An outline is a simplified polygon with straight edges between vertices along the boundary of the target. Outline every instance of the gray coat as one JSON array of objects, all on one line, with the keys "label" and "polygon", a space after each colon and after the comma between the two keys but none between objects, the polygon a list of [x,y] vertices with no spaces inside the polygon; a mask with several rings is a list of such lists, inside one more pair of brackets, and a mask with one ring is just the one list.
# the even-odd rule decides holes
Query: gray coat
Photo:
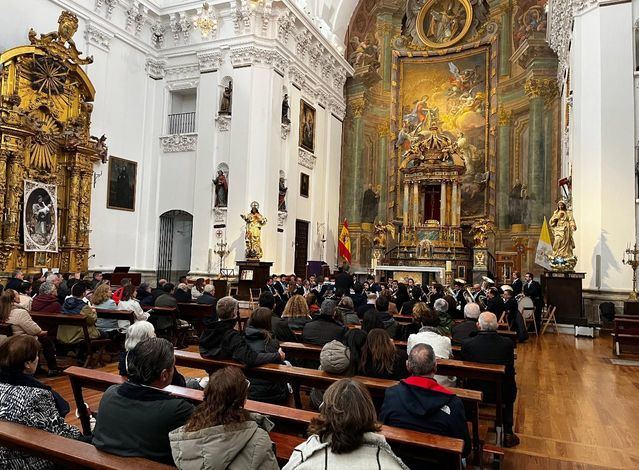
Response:
[{"label": "gray coat", "polygon": [[251,420],[228,426],[221,425],[202,429],[194,432],[185,432],[183,426],[168,434],[175,463],[180,470],[279,470],[279,468],[268,433],[274,426],[267,418],[258,414],[251,414]]}]

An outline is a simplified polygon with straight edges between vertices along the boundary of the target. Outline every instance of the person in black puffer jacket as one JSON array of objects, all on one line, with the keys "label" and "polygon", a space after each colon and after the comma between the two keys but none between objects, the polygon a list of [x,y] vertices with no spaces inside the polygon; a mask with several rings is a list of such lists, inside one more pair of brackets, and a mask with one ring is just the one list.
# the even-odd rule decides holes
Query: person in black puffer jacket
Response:
[{"label": "person in black puffer jacket", "polygon": [[[270,309],[261,307],[254,310],[252,313],[245,331],[245,339],[250,348],[257,353],[277,353],[280,347],[277,339],[273,337],[271,323],[272,313]],[[250,378],[251,385],[248,397],[253,400],[276,404],[281,404],[287,401],[289,397],[289,393],[286,385],[282,383],[276,383],[269,380],[262,379]]]}]

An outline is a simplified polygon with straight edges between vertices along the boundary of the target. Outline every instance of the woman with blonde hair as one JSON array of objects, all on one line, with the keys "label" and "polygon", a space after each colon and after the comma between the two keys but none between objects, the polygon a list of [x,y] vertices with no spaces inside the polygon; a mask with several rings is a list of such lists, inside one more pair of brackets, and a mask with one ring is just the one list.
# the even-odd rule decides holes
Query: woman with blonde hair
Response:
[{"label": "woman with blonde hair", "polygon": [[283,470],[338,469],[361,470],[408,470],[407,466],[395,455],[383,436],[379,431],[381,427],[377,420],[377,414],[370,395],[365,386],[355,379],[346,378],[333,383],[324,394],[319,415],[311,421],[309,428],[310,437],[303,443],[296,447]]},{"label": "woman with blonde hair", "polygon": [[287,319],[288,325],[292,330],[302,330],[306,324],[311,321],[311,319],[308,305],[305,298],[301,295],[293,295],[288,301],[284,309],[282,316],[283,319]]},{"label": "woman with blonde hair", "polygon": [[[103,283],[96,287],[90,298],[91,304],[95,309],[114,310],[118,309],[118,304],[112,299],[112,292],[109,284]],[[129,321],[125,320],[120,320],[113,318],[102,318],[98,317],[96,323],[98,330],[107,332],[120,329],[126,329],[129,325]]]}]

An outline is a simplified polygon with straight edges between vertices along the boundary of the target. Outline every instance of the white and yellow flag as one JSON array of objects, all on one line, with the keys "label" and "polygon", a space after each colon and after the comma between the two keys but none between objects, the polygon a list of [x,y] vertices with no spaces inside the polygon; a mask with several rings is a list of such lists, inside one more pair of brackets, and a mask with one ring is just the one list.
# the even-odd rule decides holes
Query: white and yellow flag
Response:
[{"label": "white and yellow flag", "polygon": [[548,270],[551,270],[551,267],[549,257],[552,253],[552,244],[549,230],[546,218],[544,216],[544,221],[542,226],[538,243],[536,251],[535,260],[536,264],[543,267]]}]

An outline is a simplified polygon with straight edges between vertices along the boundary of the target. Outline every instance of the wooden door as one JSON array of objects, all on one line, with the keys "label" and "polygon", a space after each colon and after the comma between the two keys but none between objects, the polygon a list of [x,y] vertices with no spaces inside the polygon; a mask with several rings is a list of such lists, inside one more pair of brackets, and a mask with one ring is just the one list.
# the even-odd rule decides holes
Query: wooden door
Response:
[{"label": "wooden door", "polygon": [[295,243],[294,268],[295,273],[297,276],[306,277],[306,267],[308,259],[308,242],[309,222],[300,220],[296,220]]}]

